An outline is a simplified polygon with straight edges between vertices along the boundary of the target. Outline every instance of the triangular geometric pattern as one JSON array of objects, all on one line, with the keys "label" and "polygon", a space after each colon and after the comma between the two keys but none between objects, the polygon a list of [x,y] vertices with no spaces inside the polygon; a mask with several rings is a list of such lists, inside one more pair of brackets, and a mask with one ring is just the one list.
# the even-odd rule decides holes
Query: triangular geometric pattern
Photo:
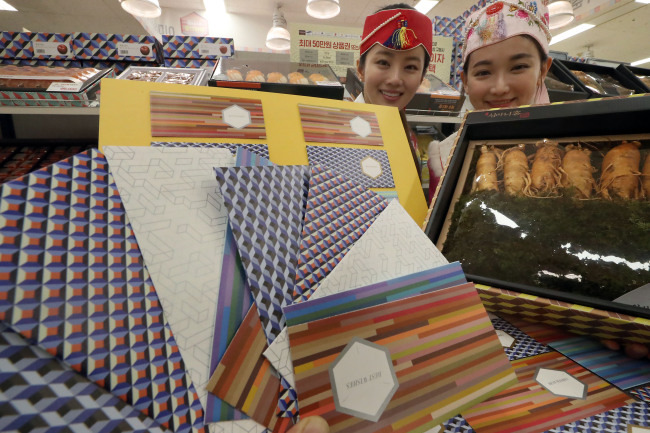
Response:
[{"label": "triangular geometric pattern", "polygon": [[634,432],[633,427],[649,427],[650,406],[642,402],[634,403],[574,422],[568,423],[562,426],[548,430],[549,433],[571,433],[575,432],[586,433]]},{"label": "triangular geometric pattern", "polygon": [[96,150],[91,150],[2,185],[0,192],[0,319],[28,340],[58,357],[74,369],[166,427],[176,431],[204,431],[202,409],[162,310],[104,156]]},{"label": "triangular geometric pattern", "polygon": [[280,389],[277,416],[287,418],[296,418],[299,414],[297,398],[296,392],[287,381],[283,378],[281,378],[281,387]]},{"label": "triangular geometric pattern", "polygon": [[309,189],[302,235],[301,247],[296,274],[296,282],[294,290],[294,301],[302,301],[309,298],[318,283],[329,274],[351,247],[374,221],[387,205],[385,200],[373,192],[336,174],[331,170],[321,166],[312,166]]},{"label": "triangular geometric pattern", "polygon": [[0,431],[64,431],[106,433],[115,432],[150,433],[161,433],[166,432],[156,422],[66,366],[59,360],[40,348],[26,342],[23,338],[0,323]]},{"label": "triangular geometric pattern", "polygon": [[504,347],[505,352],[510,361],[536,355],[550,351],[551,349],[547,346],[537,341],[503,319],[496,317],[498,318],[492,319],[492,323],[495,329],[503,331],[515,339],[512,347]]},{"label": "triangular geometric pattern", "polygon": [[650,387],[640,387],[629,391],[631,394],[637,398],[647,403],[650,403]]},{"label": "triangular geometric pattern", "polygon": [[272,166],[264,167],[214,168],[220,184],[224,201],[229,211],[229,220],[256,304],[269,345],[282,329],[285,323],[281,308],[292,303],[297,259],[300,246],[300,242],[310,170],[308,166]]}]

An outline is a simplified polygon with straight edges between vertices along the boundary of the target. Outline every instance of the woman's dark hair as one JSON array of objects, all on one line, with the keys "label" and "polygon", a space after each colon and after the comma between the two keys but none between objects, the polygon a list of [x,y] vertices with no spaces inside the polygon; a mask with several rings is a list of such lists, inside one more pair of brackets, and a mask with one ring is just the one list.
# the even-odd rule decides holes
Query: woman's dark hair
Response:
[{"label": "woman's dark hair", "polygon": [[[544,51],[538,41],[533,37],[527,34],[519,35],[519,36],[523,36],[534,42],[535,46],[537,49],[540,59],[540,65],[544,65],[548,58],[548,56]],[[464,64],[463,65],[463,71],[467,72],[468,70],[469,61],[471,56],[471,53],[469,54]]]},{"label": "woman's dark hair", "polygon": [[[416,10],[415,8],[405,3],[394,3],[396,4],[391,4],[383,7],[374,12],[375,13],[388,10],[397,9],[405,9]],[[428,68],[431,59],[427,51],[425,49],[425,56],[424,63],[423,72],[422,76],[424,77]],[[368,50],[362,55],[360,57],[359,62],[359,66],[362,70],[365,66],[365,62]]]}]

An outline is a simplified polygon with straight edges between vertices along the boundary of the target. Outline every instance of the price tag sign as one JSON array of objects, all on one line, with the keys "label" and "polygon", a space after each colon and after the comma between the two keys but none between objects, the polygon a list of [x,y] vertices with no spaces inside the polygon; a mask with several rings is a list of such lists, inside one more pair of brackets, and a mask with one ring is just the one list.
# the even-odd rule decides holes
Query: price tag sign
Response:
[{"label": "price tag sign", "polygon": [[153,57],[153,44],[127,43],[121,42],[116,44],[119,56],[136,57]]},{"label": "price tag sign", "polygon": [[230,45],[224,44],[207,43],[203,42],[198,44],[199,55],[212,56],[231,56],[232,54]]},{"label": "price tag sign", "polygon": [[54,42],[49,42],[34,41],[32,44],[34,52],[36,56],[63,57],[69,57],[72,55],[70,47],[68,43]]},{"label": "price tag sign", "polygon": [[55,82],[50,85],[47,90],[49,92],[72,92],[72,93],[80,91],[83,84],[82,82],[77,83],[65,82]]}]

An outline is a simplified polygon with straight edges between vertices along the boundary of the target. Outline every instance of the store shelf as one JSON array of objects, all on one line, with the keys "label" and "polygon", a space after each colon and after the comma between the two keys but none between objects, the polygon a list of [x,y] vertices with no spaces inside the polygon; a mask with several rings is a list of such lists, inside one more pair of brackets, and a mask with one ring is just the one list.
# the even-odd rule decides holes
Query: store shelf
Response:
[{"label": "store shelf", "polygon": [[99,106],[80,107],[62,106],[58,107],[36,106],[0,106],[0,114],[19,115],[84,115],[99,116]]}]

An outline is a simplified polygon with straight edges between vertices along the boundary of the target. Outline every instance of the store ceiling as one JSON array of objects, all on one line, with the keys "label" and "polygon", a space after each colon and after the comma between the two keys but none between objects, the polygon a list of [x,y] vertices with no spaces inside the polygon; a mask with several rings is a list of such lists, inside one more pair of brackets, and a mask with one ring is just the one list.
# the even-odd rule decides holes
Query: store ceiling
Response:
[{"label": "store ceiling", "polygon": [[[131,16],[122,10],[118,0],[12,0],[20,12],[0,12],[0,30],[20,31],[24,28],[31,31],[68,33],[77,31],[92,32],[137,34],[143,31],[141,25]],[[574,56],[585,56],[589,46],[593,57],[624,62],[630,62],[650,56],[650,6],[628,0],[617,0],[613,6],[605,7],[603,12],[590,16],[587,22],[598,25],[594,29],[552,46],[552,50],[565,51]],[[365,16],[379,8],[393,2],[392,0],[340,0],[342,12],[337,18],[324,21],[311,18],[305,12],[306,0],[225,0],[226,10],[231,14],[268,16],[270,27],[272,14],[276,4],[281,4],[288,22],[312,23],[356,27],[361,27]],[[428,15],[441,16],[455,18],[479,0],[442,0]],[[160,0],[161,6],[188,9],[202,9],[203,0]],[[408,4],[415,0],[406,0]]]}]

